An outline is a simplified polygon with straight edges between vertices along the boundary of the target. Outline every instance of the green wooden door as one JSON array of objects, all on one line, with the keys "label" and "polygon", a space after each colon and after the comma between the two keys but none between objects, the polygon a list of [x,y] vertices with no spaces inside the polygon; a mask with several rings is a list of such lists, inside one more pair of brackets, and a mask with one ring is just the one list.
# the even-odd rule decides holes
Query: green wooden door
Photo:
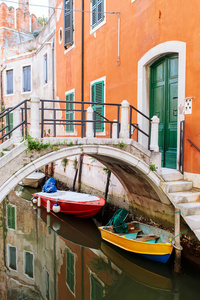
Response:
[{"label": "green wooden door", "polygon": [[178,94],[178,55],[171,55],[160,59],[151,66],[150,75],[150,117],[153,117],[153,115],[157,115],[160,119],[159,130],[159,150],[162,154],[162,167],[172,168],[176,169],[177,159],[177,134]]}]

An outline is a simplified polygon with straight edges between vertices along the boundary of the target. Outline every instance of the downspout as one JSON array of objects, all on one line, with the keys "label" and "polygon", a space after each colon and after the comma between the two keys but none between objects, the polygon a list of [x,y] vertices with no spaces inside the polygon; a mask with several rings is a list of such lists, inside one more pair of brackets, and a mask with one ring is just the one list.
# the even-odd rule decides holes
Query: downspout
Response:
[{"label": "downspout", "polygon": [[[55,89],[54,85],[55,85],[54,64],[54,38],[52,41],[52,98],[54,101],[55,97]],[[54,123],[53,132],[53,136],[56,137],[56,125],[55,121],[56,117],[55,104],[53,101],[53,115]]]},{"label": "downspout", "polygon": [[84,137],[83,127],[84,109],[84,0],[82,0],[82,28],[81,45],[81,103],[82,101],[81,110],[81,118],[82,122],[81,127],[81,137]]}]

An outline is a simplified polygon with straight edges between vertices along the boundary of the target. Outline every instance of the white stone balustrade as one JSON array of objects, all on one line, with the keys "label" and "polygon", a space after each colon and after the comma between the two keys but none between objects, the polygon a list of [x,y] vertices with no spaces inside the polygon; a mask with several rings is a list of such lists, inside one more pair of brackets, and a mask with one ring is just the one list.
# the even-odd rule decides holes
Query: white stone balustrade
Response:
[{"label": "white stone balustrade", "polygon": [[157,116],[153,116],[151,120],[152,121],[151,124],[151,135],[150,146],[150,150],[154,151],[155,152],[159,152],[158,139],[158,135],[159,123],[160,121],[158,117]]},{"label": "white stone balustrade", "polygon": [[40,138],[41,136],[39,121],[40,116],[39,111],[40,99],[37,95],[33,95],[31,98],[31,118],[30,135],[34,138]]},{"label": "white stone balustrade", "polygon": [[[17,108],[13,111],[13,128],[14,128],[20,124],[20,109],[19,107]],[[21,140],[22,136],[20,125],[18,128],[14,130],[12,134],[13,140],[17,142]]]},{"label": "white stone balustrade", "polygon": [[[86,129],[86,137],[89,138],[93,138],[94,136],[93,126],[93,122],[87,122]],[[87,121],[93,121],[93,109],[91,106],[87,108]]]},{"label": "white stone balustrade", "polygon": [[129,104],[127,100],[123,100],[121,104],[121,125],[120,134],[120,138],[128,139],[129,137]]}]

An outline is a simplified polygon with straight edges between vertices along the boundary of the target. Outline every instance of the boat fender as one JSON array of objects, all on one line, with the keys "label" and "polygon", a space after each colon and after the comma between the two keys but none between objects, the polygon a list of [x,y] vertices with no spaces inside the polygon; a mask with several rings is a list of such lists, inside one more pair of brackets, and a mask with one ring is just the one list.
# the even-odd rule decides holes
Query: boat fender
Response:
[{"label": "boat fender", "polygon": [[60,212],[60,205],[57,203],[56,202],[53,206],[53,211],[56,213]]},{"label": "boat fender", "polygon": [[53,224],[52,228],[53,226],[54,231],[58,231],[61,227],[61,225],[57,222],[53,223]]},{"label": "boat fender", "polygon": [[32,201],[34,203],[32,204],[37,204],[37,198],[35,196]]},{"label": "boat fender", "polygon": [[47,213],[50,213],[50,200],[47,200],[47,206],[46,207]]},{"label": "boat fender", "polygon": [[38,197],[37,206],[40,207],[41,205],[41,200],[40,196]]}]

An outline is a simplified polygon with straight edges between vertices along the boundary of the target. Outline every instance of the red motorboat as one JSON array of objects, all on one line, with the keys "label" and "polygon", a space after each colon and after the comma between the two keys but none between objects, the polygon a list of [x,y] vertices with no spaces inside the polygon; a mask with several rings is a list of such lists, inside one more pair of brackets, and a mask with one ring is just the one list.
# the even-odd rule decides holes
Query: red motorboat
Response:
[{"label": "red motorboat", "polygon": [[66,191],[58,190],[57,192],[51,193],[43,192],[33,193],[33,202],[38,204],[38,206],[42,205],[49,211],[51,210],[55,212],[61,212],[76,216],[77,217],[89,218],[92,217],[99,212],[101,208],[105,205],[105,199],[100,197],[87,194],[74,192],[70,191]]}]

